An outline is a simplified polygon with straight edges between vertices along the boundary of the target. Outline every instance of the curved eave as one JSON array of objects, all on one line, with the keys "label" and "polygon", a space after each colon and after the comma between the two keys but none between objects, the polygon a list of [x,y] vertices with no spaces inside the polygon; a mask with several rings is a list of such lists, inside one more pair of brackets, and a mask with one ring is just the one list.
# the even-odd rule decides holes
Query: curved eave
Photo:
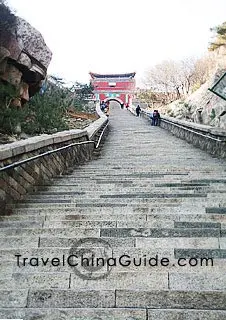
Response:
[{"label": "curved eave", "polygon": [[98,79],[115,78],[134,78],[136,74],[136,72],[120,74],[100,74],[89,72],[91,73],[89,73],[92,79]]}]

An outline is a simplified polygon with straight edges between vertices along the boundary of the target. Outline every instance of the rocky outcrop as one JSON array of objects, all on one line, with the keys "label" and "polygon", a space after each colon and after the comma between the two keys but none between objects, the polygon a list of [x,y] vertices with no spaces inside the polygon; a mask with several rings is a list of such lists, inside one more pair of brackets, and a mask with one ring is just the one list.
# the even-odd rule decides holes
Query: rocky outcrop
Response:
[{"label": "rocky outcrop", "polygon": [[8,16],[11,16],[10,24],[12,24],[12,16],[13,18],[13,27],[10,26],[6,28],[1,27],[0,34],[0,78],[1,84],[5,84],[9,83],[16,87],[18,92],[12,104],[19,107],[29,100],[29,97],[35,94],[40,89],[43,79],[46,77],[47,69],[51,60],[52,54],[50,50],[47,46],[41,34],[26,21],[21,18],[16,17],[4,8],[7,14],[2,17],[7,20]]},{"label": "rocky outcrop", "polygon": [[223,46],[213,53],[215,57],[216,61],[216,68],[217,69],[213,70],[211,78],[197,90],[193,93],[186,99],[183,101],[175,101],[166,107],[166,114],[175,117],[179,119],[186,119],[195,122],[222,128],[222,129],[226,129],[226,101],[213,93],[209,90],[226,71],[226,47]]}]

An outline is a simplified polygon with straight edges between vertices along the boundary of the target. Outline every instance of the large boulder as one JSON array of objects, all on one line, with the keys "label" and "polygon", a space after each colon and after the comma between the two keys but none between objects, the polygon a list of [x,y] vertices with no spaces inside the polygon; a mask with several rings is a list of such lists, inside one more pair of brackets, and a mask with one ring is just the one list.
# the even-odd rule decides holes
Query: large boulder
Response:
[{"label": "large boulder", "polygon": [[1,37],[0,46],[0,80],[3,84],[10,83],[17,88],[18,95],[14,101],[19,106],[23,105],[26,101],[40,89],[43,80],[46,76],[48,67],[52,57],[52,53],[46,44],[40,32],[38,31],[22,18],[14,16],[7,7],[1,4],[1,7],[5,13],[0,17],[6,20],[5,25],[1,21],[0,28]]}]

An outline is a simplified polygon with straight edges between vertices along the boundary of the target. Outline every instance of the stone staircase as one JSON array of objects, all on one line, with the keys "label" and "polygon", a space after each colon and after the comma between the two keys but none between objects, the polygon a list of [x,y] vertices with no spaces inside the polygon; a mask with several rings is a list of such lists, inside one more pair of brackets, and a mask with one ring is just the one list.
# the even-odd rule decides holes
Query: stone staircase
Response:
[{"label": "stone staircase", "polygon": [[85,320],[89,319],[170,320],[219,320],[226,319],[226,192],[225,161],[214,158],[159,128],[150,126],[147,120],[135,117],[128,111],[112,106],[110,118],[110,132],[100,155],[97,159],[75,168],[70,173],[57,177],[50,183],[40,187],[38,192],[27,197],[26,201],[16,204],[12,215],[1,216],[0,319],[54,319]]}]

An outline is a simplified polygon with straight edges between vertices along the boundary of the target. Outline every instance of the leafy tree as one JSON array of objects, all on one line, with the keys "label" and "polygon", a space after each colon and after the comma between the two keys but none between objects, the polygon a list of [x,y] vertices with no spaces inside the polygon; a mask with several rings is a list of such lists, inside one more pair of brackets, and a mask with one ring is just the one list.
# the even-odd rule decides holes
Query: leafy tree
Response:
[{"label": "leafy tree", "polygon": [[73,93],[72,98],[72,107],[76,109],[77,110],[83,110],[84,106],[86,105],[87,101],[93,94],[94,87],[90,84],[89,85],[85,84],[82,84],[78,82],[75,82],[71,88],[69,90]]},{"label": "leafy tree", "polygon": [[55,131],[59,131],[64,130],[68,128],[65,117],[66,115],[67,103],[65,99],[66,95],[64,91],[60,88],[54,85],[50,85],[44,94],[37,94],[31,98],[29,102],[23,108],[24,113],[26,115],[21,125],[24,132],[32,134],[35,133],[51,133]]},{"label": "leafy tree", "polygon": [[220,25],[210,29],[214,34],[214,41],[210,43],[209,50],[212,51],[224,45],[226,45],[226,21]]},{"label": "leafy tree", "polygon": [[15,88],[11,85],[0,86],[0,103],[2,100],[0,114],[0,131],[6,133],[17,133],[15,129],[19,123],[21,127],[21,131],[30,134],[52,133],[58,131],[69,129],[67,118],[67,111],[72,109],[75,111],[80,111],[84,110],[87,99],[92,92],[93,88],[89,85],[83,85],[79,83],[76,83],[76,87],[70,88],[65,87],[65,81],[61,78],[53,76],[48,76],[41,89],[40,92],[33,96],[28,103],[27,103],[21,108],[16,108],[10,105],[11,99],[18,95]]}]

